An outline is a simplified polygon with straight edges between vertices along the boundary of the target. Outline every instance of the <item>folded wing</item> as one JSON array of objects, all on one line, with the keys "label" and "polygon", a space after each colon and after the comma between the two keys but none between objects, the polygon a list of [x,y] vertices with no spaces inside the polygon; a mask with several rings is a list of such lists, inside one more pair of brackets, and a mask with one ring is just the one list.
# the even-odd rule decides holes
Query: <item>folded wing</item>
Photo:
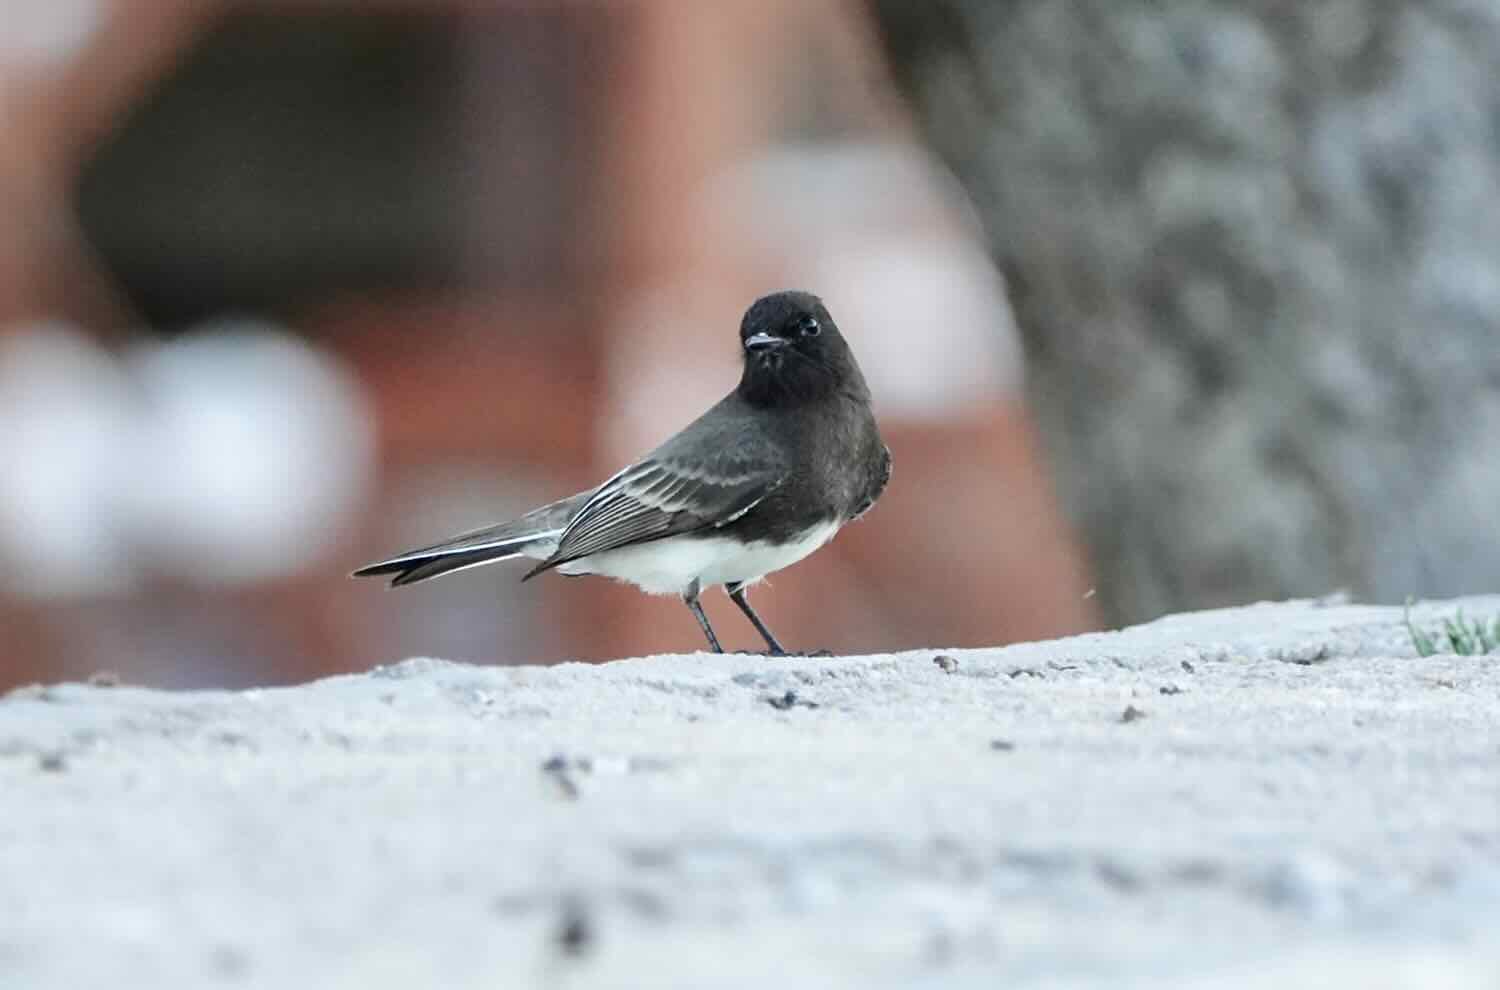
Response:
[{"label": "folded wing", "polygon": [[783,481],[786,471],[776,448],[753,437],[727,430],[695,434],[687,433],[605,482],[580,508],[563,531],[553,554],[530,572],[527,577],[589,555],[696,530],[727,525],[751,510]]}]

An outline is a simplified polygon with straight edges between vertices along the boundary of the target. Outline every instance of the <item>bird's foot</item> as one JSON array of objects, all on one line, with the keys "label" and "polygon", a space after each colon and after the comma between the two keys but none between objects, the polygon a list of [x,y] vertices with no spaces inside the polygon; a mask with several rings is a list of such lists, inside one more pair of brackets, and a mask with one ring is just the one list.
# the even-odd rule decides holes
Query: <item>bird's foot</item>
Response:
[{"label": "bird's foot", "polygon": [[827,658],[835,656],[833,651],[826,649],[807,651],[790,651],[766,649],[759,650],[742,650],[736,651],[736,655],[761,656],[771,659],[794,658]]}]

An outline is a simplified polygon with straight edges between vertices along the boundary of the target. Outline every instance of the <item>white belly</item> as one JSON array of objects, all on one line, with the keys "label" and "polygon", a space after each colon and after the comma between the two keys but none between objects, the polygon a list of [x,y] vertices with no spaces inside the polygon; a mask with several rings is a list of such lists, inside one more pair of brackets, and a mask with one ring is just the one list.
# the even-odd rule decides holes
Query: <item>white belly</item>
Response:
[{"label": "white belly", "polygon": [[760,542],[743,544],[725,537],[707,536],[701,537],[677,536],[595,554],[561,565],[557,570],[568,575],[590,574],[604,576],[632,583],[649,593],[681,595],[696,580],[702,589],[717,584],[750,583],[799,561],[827,543],[839,529],[838,523],[830,522],[811,529],[802,539],[784,544]]}]

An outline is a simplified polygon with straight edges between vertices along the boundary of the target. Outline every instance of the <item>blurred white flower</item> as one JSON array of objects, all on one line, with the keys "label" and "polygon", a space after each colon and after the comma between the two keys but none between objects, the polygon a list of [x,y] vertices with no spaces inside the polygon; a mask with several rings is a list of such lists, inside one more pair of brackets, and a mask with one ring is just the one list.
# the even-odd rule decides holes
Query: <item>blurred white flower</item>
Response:
[{"label": "blurred white flower", "polygon": [[42,61],[64,60],[77,54],[104,19],[102,0],[53,0],[43,3],[32,0],[10,0],[0,4],[5,27],[0,33],[0,59],[26,59]]},{"label": "blurred white flower", "polygon": [[23,597],[107,595],[127,590],[146,568],[204,584],[249,582],[295,573],[318,559],[344,530],[370,480],[374,426],[356,383],[328,357],[271,324],[239,321],[216,324],[177,341],[144,346],[120,362],[70,327],[50,324],[0,334],[0,586]]},{"label": "blurred white flower", "polygon": [[135,437],[135,459],[144,469],[131,473],[126,490],[137,541],[155,557],[156,566],[206,584],[264,579],[296,571],[321,554],[339,534],[368,481],[373,451],[373,425],[356,383],[327,357],[271,324],[239,319],[206,326],[190,336],[143,350],[130,363],[148,402]]},{"label": "blurred white flower", "polygon": [[111,357],[70,326],[56,323],[0,331],[0,584],[17,595],[37,597],[102,594],[120,591],[130,584],[131,570],[116,508],[116,491],[125,466],[120,441],[131,414],[130,384]]}]

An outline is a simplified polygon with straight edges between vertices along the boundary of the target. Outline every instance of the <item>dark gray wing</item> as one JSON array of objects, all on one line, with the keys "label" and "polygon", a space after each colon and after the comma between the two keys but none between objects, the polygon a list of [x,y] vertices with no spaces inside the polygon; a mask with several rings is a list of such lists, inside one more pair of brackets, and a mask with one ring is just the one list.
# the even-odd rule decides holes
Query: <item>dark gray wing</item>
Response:
[{"label": "dark gray wing", "polygon": [[754,420],[723,402],[662,447],[601,485],[569,521],[552,556],[537,566],[528,576],[588,555],[695,530],[725,525],[744,515],[782,483],[787,471],[784,457],[770,439],[757,430]]},{"label": "dark gray wing", "polygon": [[881,454],[870,478],[864,494],[856,505],[850,518],[851,522],[859,519],[873,506],[888,485],[892,472],[892,457],[888,447],[880,443]]}]

